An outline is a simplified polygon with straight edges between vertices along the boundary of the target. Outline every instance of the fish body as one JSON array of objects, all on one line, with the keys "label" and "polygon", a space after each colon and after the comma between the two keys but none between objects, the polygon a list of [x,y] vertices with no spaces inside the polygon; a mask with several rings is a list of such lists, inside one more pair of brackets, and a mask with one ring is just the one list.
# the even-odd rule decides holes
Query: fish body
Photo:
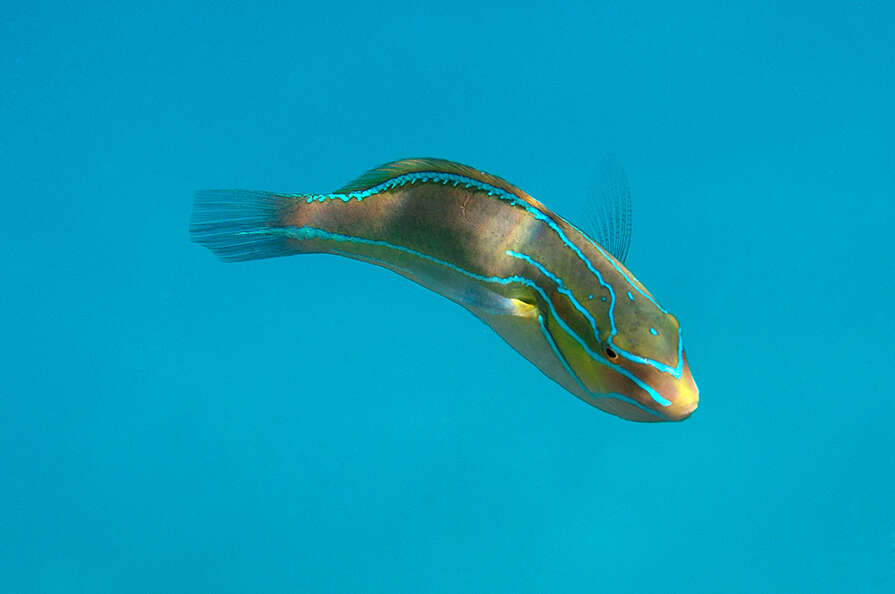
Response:
[{"label": "fish body", "polygon": [[629,420],[647,422],[684,420],[697,406],[698,392],[688,366],[678,321],[661,307],[646,288],[607,249],[523,191],[497,177],[454,162],[435,159],[410,159],[382,165],[336,192],[325,194],[287,194],[224,190],[198,192],[191,227],[192,237],[227,262],[310,253],[336,254],[385,267],[461,305],[497,332],[505,341],[557,383],[591,405]]}]

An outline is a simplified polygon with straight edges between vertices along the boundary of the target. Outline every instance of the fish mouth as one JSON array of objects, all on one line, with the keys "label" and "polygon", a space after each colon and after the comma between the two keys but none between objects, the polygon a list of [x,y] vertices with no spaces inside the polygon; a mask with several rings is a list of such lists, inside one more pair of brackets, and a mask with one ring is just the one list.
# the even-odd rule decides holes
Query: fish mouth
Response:
[{"label": "fish mouth", "polygon": [[684,394],[680,396],[668,407],[663,410],[663,414],[671,421],[682,421],[690,417],[698,407],[698,392],[695,391],[688,394]]},{"label": "fish mouth", "polygon": [[693,413],[698,407],[698,402],[694,402],[686,408],[681,410],[677,417],[672,420],[681,421],[685,420],[690,417]]}]

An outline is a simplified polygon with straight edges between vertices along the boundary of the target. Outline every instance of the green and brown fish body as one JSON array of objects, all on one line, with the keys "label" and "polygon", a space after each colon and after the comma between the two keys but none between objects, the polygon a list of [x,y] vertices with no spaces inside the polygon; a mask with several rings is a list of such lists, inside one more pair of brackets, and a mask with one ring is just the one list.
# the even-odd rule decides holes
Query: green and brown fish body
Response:
[{"label": "green and brown fish body", "polygon": [[431,159],[410,159],[381,166],[335,193],[326,194],[284,194],[224,190],[198,193],[191,227],[192,237],[226,261],[236,261],[306,253],[337,254],[386,267],[460,304],[482,320],[549,377],[586,402],[608,412],[633,421],[684,420],[696,407],[699,395],[687,364],[678,321],[661,308],[644,286],[608,250],[519,189],[498,178],[454,162]]}]

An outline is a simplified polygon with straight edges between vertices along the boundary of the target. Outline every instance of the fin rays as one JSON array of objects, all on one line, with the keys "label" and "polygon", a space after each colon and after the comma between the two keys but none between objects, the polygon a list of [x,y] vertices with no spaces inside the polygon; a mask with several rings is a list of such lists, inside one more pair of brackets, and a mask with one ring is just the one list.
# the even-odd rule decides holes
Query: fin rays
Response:
[{"label": "fin rays", "polygon": [[631,194],[627,176],[622,166],[613,155],[608,155],[601,160],[598,169],[598,178],[592,193],[592,201],[583,221],[586,232],[590,235],[619,261],[624,263],[628,255],[631,241],[632,219]]}]

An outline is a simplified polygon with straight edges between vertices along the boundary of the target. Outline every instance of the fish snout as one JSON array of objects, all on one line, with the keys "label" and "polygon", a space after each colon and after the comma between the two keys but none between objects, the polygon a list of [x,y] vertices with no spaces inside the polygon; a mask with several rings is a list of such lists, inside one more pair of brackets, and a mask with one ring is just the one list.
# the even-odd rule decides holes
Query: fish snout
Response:
[{"label": "fish snout", "polygon": [[663,410],[664,415],[671,421],[681,421],[686,419],[697,409],[699,400],[699,391],[693,379],[688,375],[679,382],[671,404]]},{"label": "fish snout", "polygon": [[694,395],[693,399],[687,399],[683,401],[674,402],[672,405],[665,409],[665,413],[668,418],[673,421],[681,421],[686,419],[698,408],[698,395]]}]

